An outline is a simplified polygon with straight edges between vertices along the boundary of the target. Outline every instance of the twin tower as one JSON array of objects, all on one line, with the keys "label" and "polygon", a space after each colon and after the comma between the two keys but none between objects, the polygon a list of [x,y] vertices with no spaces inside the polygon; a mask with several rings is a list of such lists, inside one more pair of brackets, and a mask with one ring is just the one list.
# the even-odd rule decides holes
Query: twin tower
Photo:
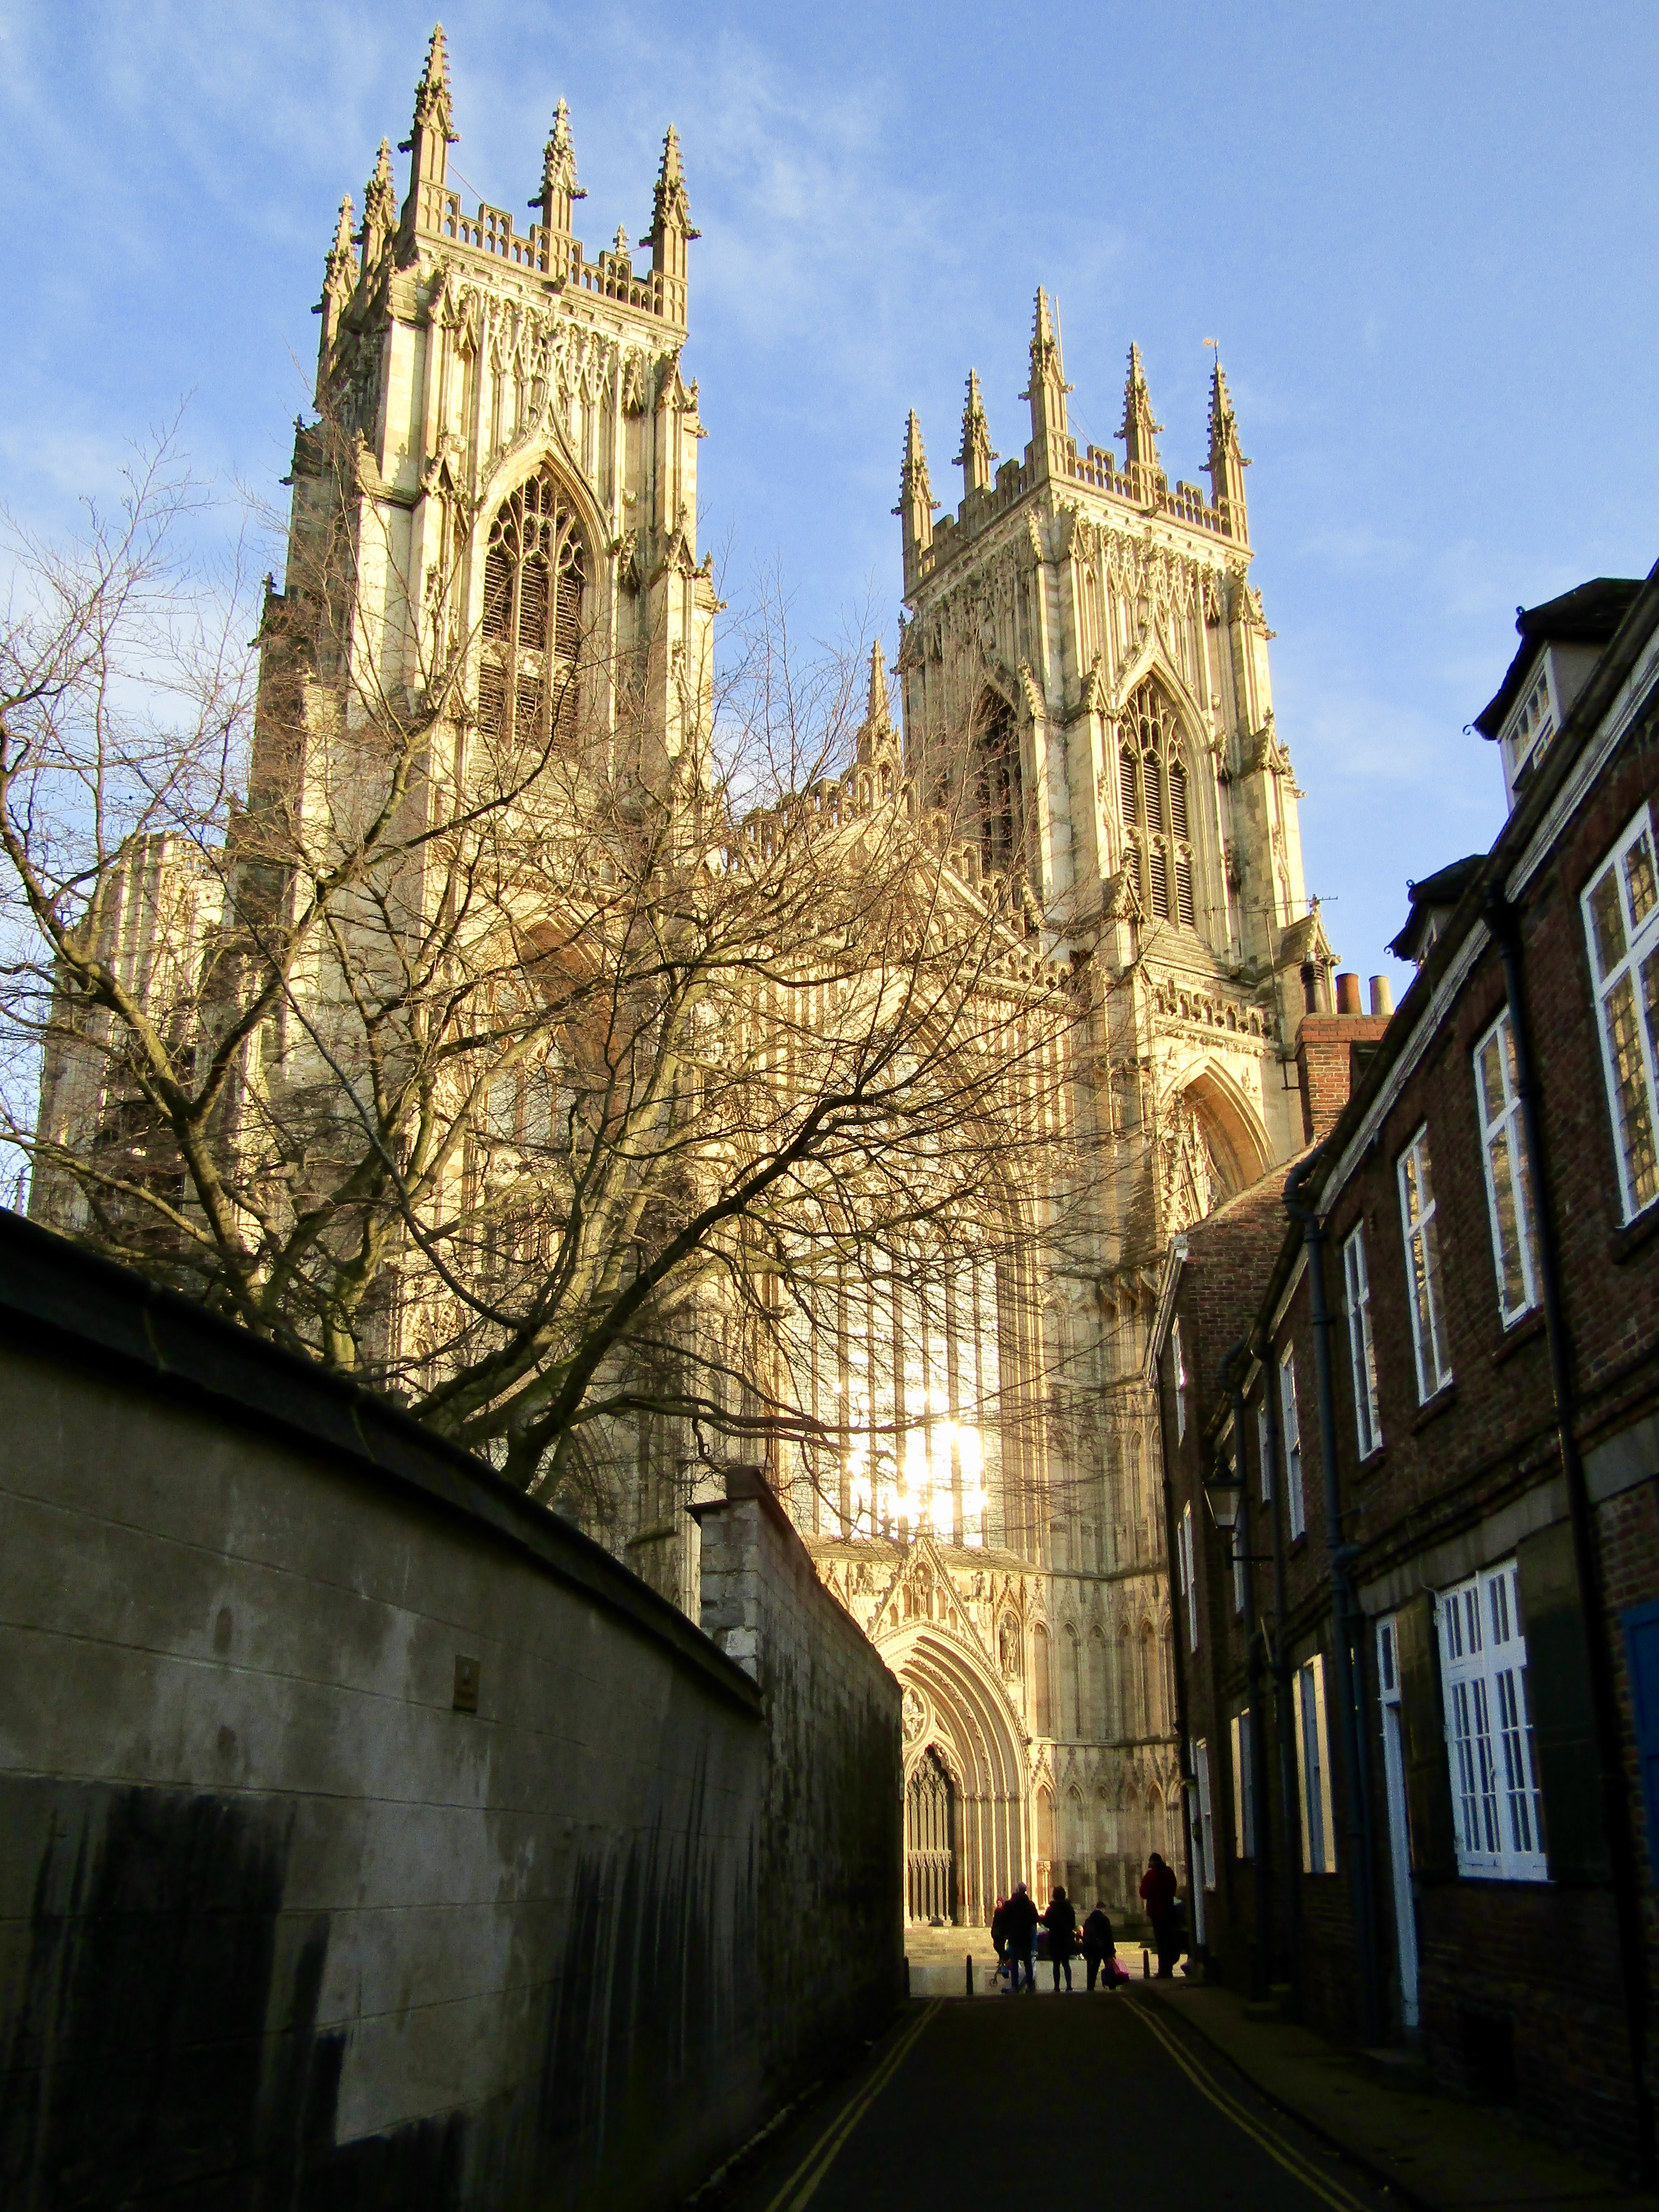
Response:
[{"label": "twin tower", "polygon": [[[1219,363],[1211,381],[1209,493],[1166,477],[1139,355],[1131,352],[1120,456],[1073,441],[1059,338],[1041,292],[1030,347],[1030,442],[999,465],[976,376],[969,380],[956,514],[938,516],[916,417],[907,428],[900,486],[903,605],[898,652],[904,772],[924,804],[955,806],[965,896],[993,877],[1032,939],[1091,977],[1097,1031],[1079,1063],[1080,1109],[1107,1138],[1085,1230],[1030,1284],[1029,1352],[1068,1378],[1068,1413],[1046,1439],[1047,1504],[1006,1554],[815,1528],[804,1532],[819,1570],[906,1681],[908,1784],[951,1798],[951,1911],[978,1919],[1012,1870],[1065,1878],[1079,1897],[1130,1905],[1143,1852],[1174,1848],[1180,1831],[1157,1407],[1139,1366],[1163,1253],[1180,1230],[1301,1147],[1294,1032],[1305,1008],[1329,1007],[1330,950],[1304,893],[1295,778],[1273,714],[1267,623],[1250,571],[1243,453]],[[556,107],[527,224],[503,207],[465,205],[447,167],[454,132],[445,41],[435,33],[416,94],[402,203],[384,143],[356,228],[348,203],[326,262],[318,391],[325,428],[345,441],[354,618],[339,633],[358,690],[407,699],[476,637],[479,721],[516,716],[568,637],[580,640],[581,714],[604,742],[635,748],[641,777],[693,780],[713,723],[714,578],[697,549],[698,387],[684,378],[691,225],[678,140],[666,134],[641,265],[625,231],[591,257],[573,232],[580,188],[567,110]],[[533,511],[560,563],[555,618],[527,644],[518,616],[491,627],[490,567]],[[289,588],[268,618],[311,619],[291,578],[331,526],[318,500],[320,429],[300,434]],[[319,687],[319,736],[350,726]],[[995,1738],[1000,1764],[981,1773],[975,1747]]]}]

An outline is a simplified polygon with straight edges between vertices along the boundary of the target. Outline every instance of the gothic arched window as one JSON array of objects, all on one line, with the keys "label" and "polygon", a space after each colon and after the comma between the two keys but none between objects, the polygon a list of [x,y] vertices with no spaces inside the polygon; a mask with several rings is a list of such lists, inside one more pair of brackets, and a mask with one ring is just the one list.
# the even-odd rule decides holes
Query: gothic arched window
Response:
[{"label": "gothic arched window", "polygon": [[1173,920],[1189,928],[1195,924],[1188,775],[1182,738],[1173,707],[1155,679],[1149,678],[1137,689],[1124,718],[1119,759],[1120,797],[1125,854],[1144,913],[1152,919]]},{"label": "gothic arched window", "polygon": [[1034,1733],[1040,1737],[1052,1737],[1053,1725],[1050,1663],[1050,1642],[1048,1630],[1039,1623],[1033,1633]]},{"label": "gothic arched window", "polygon": [[485,562],[478,724],[484,737],[507,745],[572,744],[577,727],[578,669],[584,632],[585,549],[575,518],[550,471],[544,468],[509,496],[491,525]]},{"label": "gothic arched window", "polygon": [[1000,696],[987,691],[974,718],[974,799],[978,811],[982,865],[987,872],[1008,873],[1021,866],[1024,857],[1024,810],[1018,736],[1012,707]]}]

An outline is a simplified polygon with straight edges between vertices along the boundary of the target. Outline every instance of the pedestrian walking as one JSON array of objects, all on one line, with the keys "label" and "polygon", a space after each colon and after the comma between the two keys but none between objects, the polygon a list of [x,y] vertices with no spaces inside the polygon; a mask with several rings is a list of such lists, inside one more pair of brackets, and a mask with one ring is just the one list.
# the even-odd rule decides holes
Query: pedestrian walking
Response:
[{"label": "pedestrian walking", "polygon": [[1007,1938],[1007,1899],[1000,1895],[996,1899],[990,1925],[990,1934],[995,1952],[999,1976],[1006,1978],[1007,1968],[1006,1952]]},{"label": "pedestrian walking", "polygon": [[1170,1978],[1180,1951],[1180,1921],[1176,1899],[1176,1875],[1158,1853],[1152,1852],[1139,1887],[1139,1895],[1146,1905],[1158,1960],[1158,1978]]},{"label": "pedestrian walking", "polygon": [[1071,1960],[1074,1947],[1077,1925],[1075,1911],[1063,1887],[1055,1887],[1048,1909],[1041,1917],[1049,1933],[1049,1953],[1054,1991],[1058,1994],[1063,1969],[1066,1993],[1073,1993]]},{"label": "pedestrian walking", "polygon": [[1006,1906],[1006,1948],[1010,1966],[1009,1994],[1018,1993],[1022,1966],[1025,1993],[1034,1993],[1033,1950],[1039,1914],[1024,1881],[1018,1882]]},{"label": "pedestrian walking", "polygon": [[1087,1990],[1092,1994],[1097,1975],[1103,1975],[1103,1986],[1109,1990],[1115,1989],[1115,1979],[1109,1963],[1115,1959],[1115,1937],[1111,1924],[1103,1907],[1097,1905],[1085,1918],[1081,1931],[1082,1949],[1087,1969]]}]

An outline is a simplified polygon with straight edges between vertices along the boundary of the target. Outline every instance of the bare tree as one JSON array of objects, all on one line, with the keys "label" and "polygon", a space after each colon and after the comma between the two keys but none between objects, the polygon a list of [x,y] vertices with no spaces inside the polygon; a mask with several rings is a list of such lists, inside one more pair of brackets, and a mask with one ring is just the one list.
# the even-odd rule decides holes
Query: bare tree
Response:
[{"label": "bare tree", "polygon": [[[456,503],[423,613],[394,654],[361,649],[362,576],[393,550],[352,539],[346,491],[362,456],[325,422],[300,438],[301,501],[283,592],[266,580],[255,647],[242,565],[210,574],[186,556],[197,492],[168,444],[136,467],[122,507],[62,549],[13,531],[14,592],[0,637],[0,846],[5,865],[7,1135],[28,1157],[36,1217],[184,1289],[253,1331],[401,1395],[422,1420],[496,1459],[516,1480],[566,1495],[596,1436],[667,1425],[671,1469],[713,1436],[744,1437],[849,1525],[983,1509],[988,1456],[1014,1451],[1043,1366],[1030,1306],[1038,1249],[1059,1250],[1091,1178],[1074,1060],[1091,1014],[1088,975],[1047,958],[1024,916],[1008,793],[966,731],[954,768],[935,750],[927,808],[905,778],[878,653],[795,650],[775,587],[732,625],[722,683],[602,642],[585,613],[583,551],[550,481],[533,478],[488,526]],[[671,759],[653,745],[652,684],[684,684],[694,739]],[[483,608],[464,624],[459,587],[477,526],[489,528]]]}]

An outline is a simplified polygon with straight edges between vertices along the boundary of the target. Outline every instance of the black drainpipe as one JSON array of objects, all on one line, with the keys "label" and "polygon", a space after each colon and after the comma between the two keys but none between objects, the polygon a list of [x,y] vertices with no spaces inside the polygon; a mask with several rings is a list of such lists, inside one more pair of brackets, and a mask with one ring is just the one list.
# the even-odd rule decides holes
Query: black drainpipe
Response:
[{"label": "black drainpipe", "polygon": [[[1248,1334],[1230,1348],[1221,1361],[1220,1374],[1232,1406],[1234,1437],[1233,1472],[1241,1492],[1233,1539],[1234,1548],[1243,1546],[1244,1613],[1248,1636],[1247,1668],[1251,1704],[1250,1747],[1251,1782],[1255,1813],[1254,1843],[1254,1937],[1250,1949],[1251,1998],[1259,2003],[1267,1998],[1273,1954],[1268,1784],[1263,1706],[1266,1667],[1265,1641],[1256,1614],[1245,1437],[1245,1410],[1242,1375],[1251,1350]],[[1243,1789],[1242,1777],[1235,1777],[1235,1788]]]},{"label": "black drainpipe", "polygon": [[1292,1219],[1301,1224],[1308,1271],[1324,1485],[1338,1700],[1341,1716],[1346,1774],[1345,1807],[1350,1889],[1359,1977],[1361,2043],[1375,2046],[1382,2034],[1377,1968],[1372,1931],[1372,1840],[1368,1767],[1359,1705],[1360,1669],[1355,1646],[1359,1615],[1349,1572],[1354,1548],[1343,1539],[1329,1335],[1334,1322],[1326,1304],[1322,1267],[1324,1233],[1314,1207],[1300,1198],[1300,1188],[1321,1157],[1311,1152],[1292,1168],[1285,1187],[1284,1203]]},{"label": "black drainpipe", "polygon": [[1538,1255],[1560,1457],[1565,1482],[1577,1574],[1584,1612],[1589,1678],[1601,1777],[1602,1819],[1612,1872],[1629,2055],[1633,2077],[1640,2183],[1649,2185],[1655,2176],[1655,2126],[1645,2070],[1646,2007],[1645,1942],[1617,1702],[1608,1644],[1608,1623],[1595,1534],[1594,1511],[1575,1429],[1576,1395],[1571,1343],[1565,1312],[1550,1178],[1524,995],[1520,917],[1497,882],[1486,893],[1481,910],[1498,945],[1504,970],[1514,1048],[1516,1080],[1535,1200]]},{"label": "black drainpipe", "polygon": [[1281,1978],[1291,1985],[1292,2012],[1298,2020],[1302,2011],[1301,1871],[1298,1843],[1300,1827],[1291,1665],[1288,1651],[1285,1540],[1280,1456],[1278,1450],[1277,1349],[1270,1329],[1259,1331],[1254,1348],[1263,1366],[1266,1408],[1264,1482],[1268,1495],[1273,1563],[1274,1620],[1268,1667],[1274,1686],[1274,1717],[1279,1754],[1285,1898]]}]

